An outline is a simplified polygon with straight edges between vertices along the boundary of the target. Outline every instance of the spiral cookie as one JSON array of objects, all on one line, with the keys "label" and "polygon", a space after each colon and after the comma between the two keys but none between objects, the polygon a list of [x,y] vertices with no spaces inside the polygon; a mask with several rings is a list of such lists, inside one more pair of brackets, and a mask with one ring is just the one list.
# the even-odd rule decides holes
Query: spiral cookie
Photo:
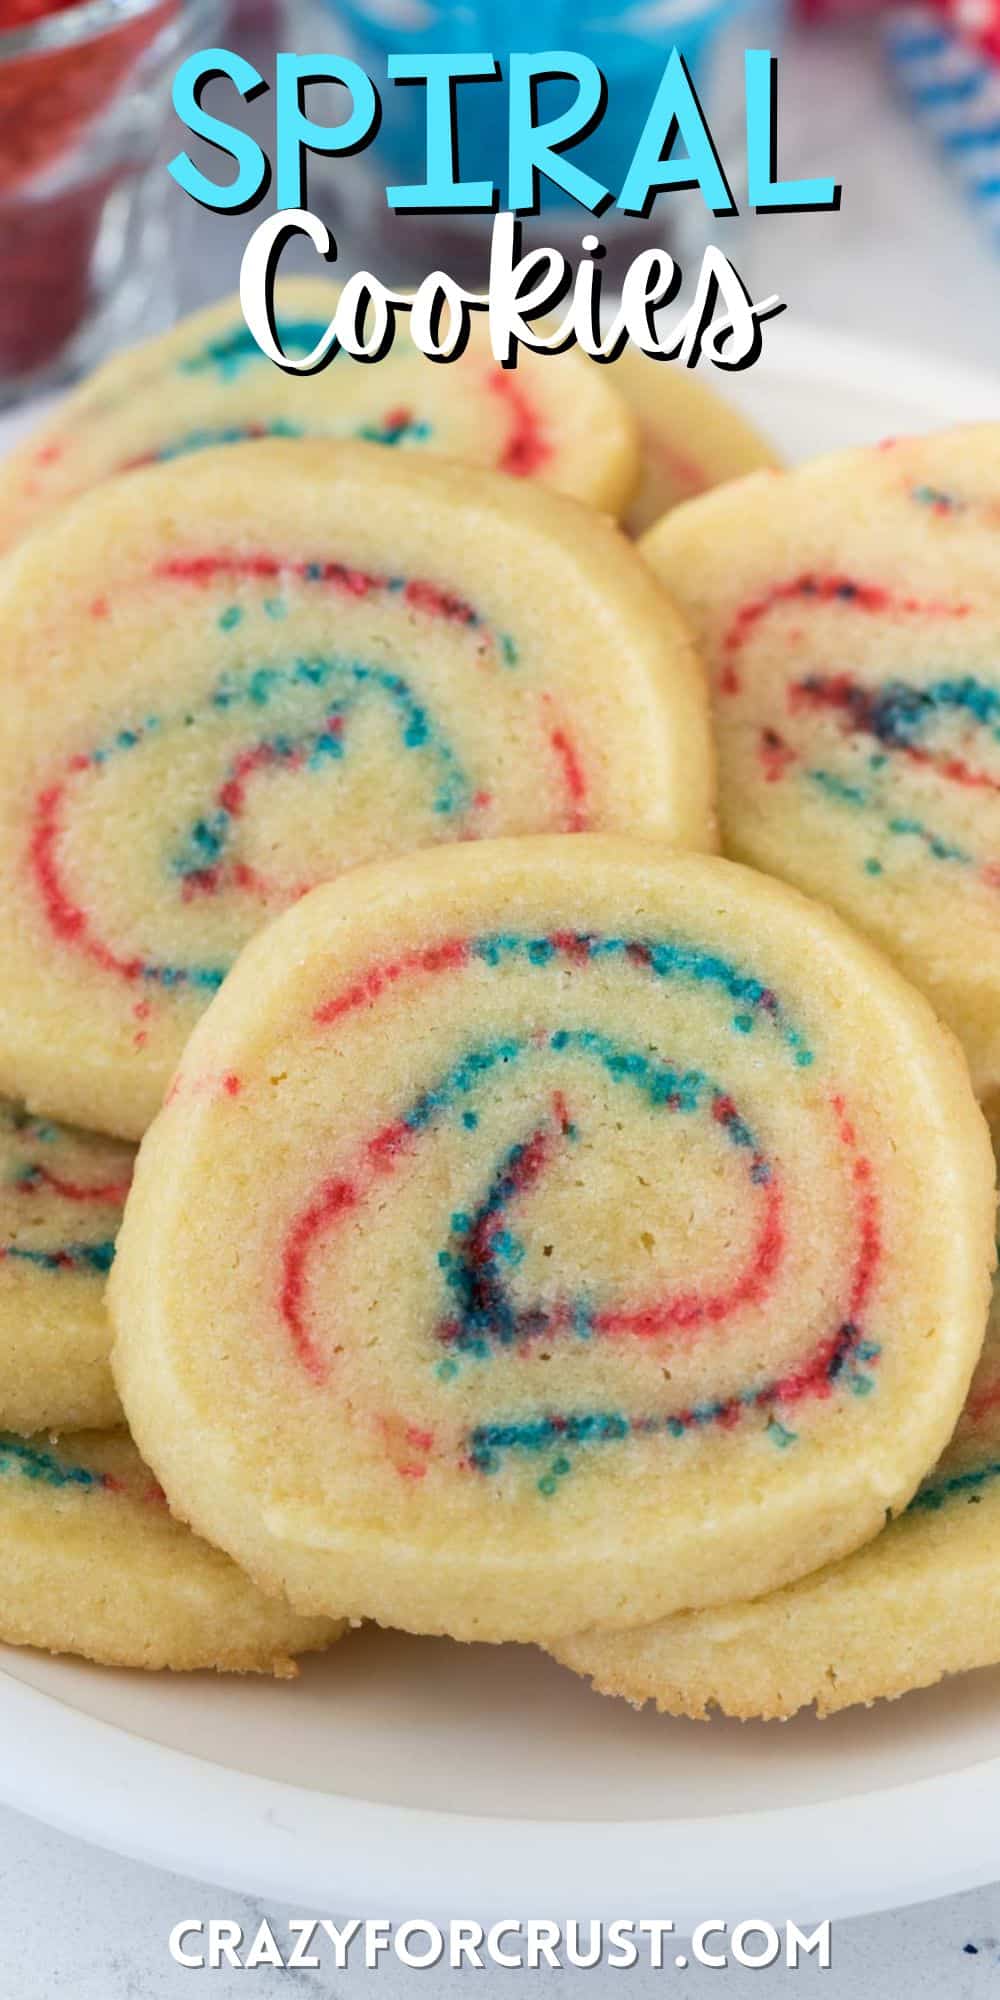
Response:
[{"label": "spiral cookie", "polygon": [[0,834],[0,1082],[48,1114],[138,1137],[154,1113],[187,1034],[249,935],[307,888],[367,858],[433,842],[504,832],[631,827],[695,846],[713,839],[707,697],[689,639],[640,559],[607,523],[571,502],[467,469],[395,459],[370,447],[261,443],[110,482],[8,558],[0,583]]},{"label": "spiral cookie", "polygon": [[720,757],[720,809],[727,851],[825,898],[885,947],[960,1035],[981,1095],[1000,1088],[1000,594],[996,555],[1000,505],[1000,427],[984,426],[831,458],[781,477],[755,477],[675,512],[644,541],[643,552],[694,623],[712,673]]},{"label": "spiral cookie", "polygon": [[598,1691],[701,1719],[712,1706],[739,1717],[785,1717],[812,1703],[820,1715],[936,1683],[943,1675],[1000,1662],[1000,1295],[995,1291],[982,1357],[953,1440],[904,1513],[870,1544],[839,1562],[758,1600],[678,1615],[631,1633],[585,1632],[553,1648],[560,1661],[592,1679]]},{"label": "spiral cookie", "polygon": [[613,385],[633,409],[638,421],[641,470],[638,488],[624,515],[624,527],[635,536],[647,531],[669,509],[723,483],[760,469],[776,467],[780,462],[770,443],[726,400],[688,370],[672,362],[656,362],[630,346],[606,371]]},{"label": "spiral cookie", "polygon": [[133,1165],[132,1147],[31,1118],[12,1104],[0,1102],[0,1426],[21,1432],[99,1427],[120,1421],[120,1408],[109,1368],[111,1332],[104,1304],[104,1291]]},{"label": "spiral cookie", "polygon": [[143,1145],[111,1283],[115,1374],[129,1420],[177,1512],[295,1603],[468,1639],[547,1637],[775,1586],[860,1543],[908,1498],[952,1430],[983,1338],[993,1249],[993,1157],[959,1054],[922,999],[829,913],[734,865],[633,842],[587,837],[454,847],[367,869],[315,892],[253,943],[192,1036],[166,1106]]},{"label": "spiral cookie", "polygon": [[327,1619],[300,1617],[283,1600],[261,1593],[231,1561],[171,1517],[161,1491],[125,1431],[87,1432],[61,1441],[0,1435],[0,1640],[117,1666],[295,1674],[294,1654],[323,1649],[339,1637],[343,1627]]},{"label": "spiral cookie", "polygon": [[[514,371],[503,370],[493,359],[485,319],[476,315],[469,344],[462,358],[442,366],[422,356],[409,337],[406,316],[401,316],[392,352],[372,367],[341,353],[318,374],[287,375],[265,356],[248,329],[236,296],[184,320],[173,330],[113,358],[82,384],[0,469],[0,546],[8,546],[73,496],[90,489],[110,475],[158,461],[186,459],[202,450],[266,437],[354,439],[381,444],[407,454],[440,453],[564,491],[617,516],[628,502],[640,472],[636,418],[607,375],[574,352],[558,358],[523,352]],[[323,280],[290,279],[278,288],[276,327],[284,352],[296,360],[312,352],[325,334],[337,304],[338,288]]]}]

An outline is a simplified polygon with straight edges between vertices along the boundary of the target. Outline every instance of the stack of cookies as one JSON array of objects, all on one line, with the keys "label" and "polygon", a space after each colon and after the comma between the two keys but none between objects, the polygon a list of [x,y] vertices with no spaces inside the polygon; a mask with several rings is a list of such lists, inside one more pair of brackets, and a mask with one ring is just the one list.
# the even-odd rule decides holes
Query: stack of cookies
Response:
[{"label": "stack of cookies", "polygon": [[[994,580],[1000,433],[989,427],[777,471],[760,439],[677,371],[638,359],[603,369],[569,353],[502,373],[479,340],[445,370],[398,344],[385,363],[289,378],[262,360],[231,301],[107,367],[2,469],[0,821],[0,1637],[117,1664],[284,1672],[361,1620],[468,1640],[536,1642],[605,1691],[686,1714],[823,1712],[1000,1658],[1000,1318],[989,1320],[996,1213],[988,1115],[1000,1108],[1000,595]],[[329,287],[305,283],[281,296],[282,343],[308,351],[331,316]]]}]

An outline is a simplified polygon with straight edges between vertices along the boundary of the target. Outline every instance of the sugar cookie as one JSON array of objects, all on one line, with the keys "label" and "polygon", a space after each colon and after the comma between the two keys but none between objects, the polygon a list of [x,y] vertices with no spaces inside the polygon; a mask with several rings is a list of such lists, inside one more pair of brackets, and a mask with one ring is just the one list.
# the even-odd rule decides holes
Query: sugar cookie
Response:
[{"label": "sugar cookie", "polygon": [[0,1429],[24,1432],[99,1428],[122,1421],[109,1366],[111,1331],[104,1303],[104,1291],[132,1169],[132,1147],[32,1118],[13,1105],[0,1101]]},{"label": "sugar cookie", "polygon": [[178,1512],[296,1604],[469,1639],[548,1637],[777,1585],[860,1543],[908,1499],[954,1427],[983,1338],[993,1254],[993,1160],[957,1046],[895,971],[823,909],[735,865],[618,839],[581,836],[444,848],[359,871],[313,893],[252,943],[190,1040],[167,1105],[142,1147],[110,1288],[116,1378],[129,1421]]},{"label": "sugar cookie", "polygon": [[996,532],[1000,521],[1000,426],[984,426],[830,458],[784,476],[760,475],[677,510],[646,538],[642,550],[694,624],[712,674],[720,757],[720,811],[726,850],[830,902],[892,955],[963,1039],[977,1089],[984,1098],[1000,1088],[1000,587]]},{"label": "sugar cookie", "polygon": [[8,557],[0,575],[0,967],[0,1085],[49,1115],[138,1138],[154,1113],[190,1028],[248,936],[306,888],[368,858],[433,842],[507,832],[632,828],[691,846],[714,840],[707,694],[688,636],[639,557],[602,518],[560,497],[441,462],[404,460],[370,447],[268,442],[110,481]]},{"label": "sugar cookie", "polygon": [[[111,475],[156,461],[186,458],[203,449],[264,437],[358,439],[417,454],[438,453],[548,485],[618,515],[630,498],[640,472],[636,417],[607,375],[575,352],[554,358],[522,352],[516,370],[504,370],[493,359],[484,318],[475,315],[469,347],[459,360],[441,366],[422,356],[409,337],[404,315],[391,353],[372,366],[341,353],[318,374],[286,375],[256,346],[235,296],[182,321],[173,330],[112,358],[60,404],[52,416],[0,467],[0,545],[8,546],[65,502]],[[314,350],[333,316],[339,289],[325,280],[291,279],[278,287],[277,329],[285,352],[298,359]]]},{"label": "sugar cookie", "polygon": [[820,1715],[933,1684],[944,1675],[1000,1662],[1000,1292],[995,1289],[986,1341],[964,1412],[942,1460],[902,1515],[871,1543],[837,1563],[756,1601],[681,1614],[631,1633],[584,1632],[553,1648],[561,1662],[592,1679],[597,1690],[641,1703],[652,1699],[662,1711],[703,1718],[712,1706],[737,1717],[785,1717],[812,1703]]},{"label": "sugar cookie", "polygon": [[171,1517],[160,1490],[125,1431],[85,1432],[63,1441],[0,1435],[0,1642],[81,1656],[102,1664],[150,1669],[192,1670],[202,1668],[293,1676],[295,1654],[323,1649],[341,1635],[342,1625],[296,1614],[283,1600],[261,1593],[231,1561]]},{"label": "sugar cookie", "polygon": [[612,384],[624,397],[638,418],[641,472],[638,488],[624,515],[624,526],[633,536],[645,532],[669,509],[725,482],[760,469],[777,467],[781,462],[773,447],[732,404],[689,370],[673,362],[656,362],[630,346],[607,370]]}]

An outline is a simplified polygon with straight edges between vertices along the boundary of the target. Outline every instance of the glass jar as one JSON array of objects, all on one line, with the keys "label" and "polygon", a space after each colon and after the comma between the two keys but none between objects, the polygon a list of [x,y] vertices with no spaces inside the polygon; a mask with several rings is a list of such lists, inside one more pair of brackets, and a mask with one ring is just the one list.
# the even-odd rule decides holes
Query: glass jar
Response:
[{"label": "glass jar", "polygon": [[68,378],[95,363],[108,347],[171,316],[171,262],[164,237],[170,181],[163,167],[177,141],[170,96],[174,68],[188,48],[213,37],[219,18],[218,0],[84,0],[0,33],[0,404]]}]

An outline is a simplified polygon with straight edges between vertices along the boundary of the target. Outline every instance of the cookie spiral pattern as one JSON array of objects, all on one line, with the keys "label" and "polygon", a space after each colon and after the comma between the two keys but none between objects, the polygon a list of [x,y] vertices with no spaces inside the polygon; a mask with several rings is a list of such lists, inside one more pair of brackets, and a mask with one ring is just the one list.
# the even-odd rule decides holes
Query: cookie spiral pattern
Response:
[{"label": "cookie spiral pattern", "polygon": [[[609,528],[542,493],[513,503],[508,486],[474,474],[471,516],[453,470],[405,464],[368,448],[248,445],[240,463],[221,451],[111,484],[10,566],[3,602],[7,640],[0,668],[11,717],[0,753],[11,854],[0,866],[0,933],[11,940],[10,972],[24,999],[0,1027],[0,1072],[52,1112],[138,1137],[153,1114],[190,1027],[256,929],[319,882],[381,853],[511,831],[566,831],[630,823],[698,845],[712,840],[707,706],[686,636],[636,558]],[[43,562],[69,580],[55,602],[40,608]],[[81,1024],[40,1017],[50,991]],[[73,648],[72,678],[59,672],[66,648]],[[48,703],[50,677],[60,673],[59,701]],[[39,995],[39,964],[56,983]]]},{"label": "cookie spiral pattern", "polygon": [[287,1605],[258,1591],[230,1560],[170,1516],[163,1493],[124,1431],[86,1431],[68,1440],[0,1434],[0,1640],[116,1666],[295,1674],[294,1655],[323,1649],[340,1636],[342,1627],[332,1621],[299,1617]]},{"label": "cookie spiral pattern", "polygon": [[[900,1452],[900,1422],[944,1436],[961,1402],[985,1318],[991,1160],[963,1071],[922,1002],[819,912],[726,864],[660,859],[641,846],[586,838],[441,850],[316,892],[260,939],[203,1020],[147,1147],[113,1290],[124,1404],[172,1499],[259,1575],[282,1583],[296,1601],[462,1636],[521,1637],[566,1623],[570,1602],[591,1602],[608,1622],[639,1623],[643,1601],[711,1602],[730,1576],[810,1568],[815,1546],[850,1547],[884,1519],[887,1439],[892,1495],[906,1498],[928,1462],[926,1440]],[[972,1201],[953,1221],[972,1236],[972,1273],[922,1269],[913,1294],[901,1264],[907,1125],[873,1113],[854,1038],[866,1008],[881,1055],[879,1005],[918,1039],[972,1145],[960,1172]],[[238,1465],[226,1490],[175,1458],[158,1427],[167,1403],[185,1428]],[[202,1232],[249,1245],[236,1271],[201,1279]],[[834,1023],[807,974],[810,949],[823,951],[846,1018]],[[240,1156],[253,1158],[268,1195],[225,1181]],[[695,1555],[707,1519],[716,1518],[717,1558]],[[920,1414],[900,1419],[907,1380]]]},{"label": "cookie spiral pattern", "polygon": [[111,1331],[104,1304],[104,1290],[131,1178],[133,1154],[131,1147],[33,1118],[12,1103],[0,1102],[0,1426],[21,1432],[75,1430],[120,1421],[120,1408],[110,1372]]},{"label": "cookie spiral pattern", "polygon": [[949,1445],[902,1515],[862,1550],[753,1603],[738,1602],[717,1610],[681,1614],[634,1633],[582,1633],[554,1648],[560,1661],[592,1679],[598,1690],[640,1703],[650,1699],[666,1712],[702,1717],[713,1707],[738,1717],[785,1717],[809,1705],[821,1715],[934,1684],[945,1675],[995,1664],[1000,1658],[1000,1618],[995,1610],[1000,1569],[1000,1287],[995,1284],[986,1338],[965,1406]]},{"label": "cookie spiral pattern", "polygon": [[984,427],[827,460],[783,477],[749,480],[682,510],[647,537],[645,551],[696,627],[711,671],[720,751],[720,809],[727,850],[826,898],[879,942],[928,995],[963,1040],[980,1094],[990,1098],[1000,1083],[1000,901],[1000,602],[994,558],[1000,489],[1000,430]]},{"label": "cookie spiral pattern", "polygon": [[[342,354],[317,374],[286,375],[263,354],[247,328],[237,296],[181,321],[170,331],[113,358],[60,403],[59,411],[2,467],[0,546],[10,546],[67,501],[113,475],[156,463],[188,460],[204,451],[265,439],[293,441],[310,438],[365,441],[408,455],[442,454],[525,481],[539,481],[618,516],[628,500],[639,473],[638,427],[628,403],[603,371],[572,352],[558,358],[522,354],[516,372],[503,370],[493,359],[485,324],[477,318],[466,353],[445,367],[425,359],[411,341],[402,315],[393,350],[373,368]],[[309,355],[323,338],[336,307],[338,288],[323,280],[291,280],[277,289],[276,330],[284,351],[293,360]]]}]

